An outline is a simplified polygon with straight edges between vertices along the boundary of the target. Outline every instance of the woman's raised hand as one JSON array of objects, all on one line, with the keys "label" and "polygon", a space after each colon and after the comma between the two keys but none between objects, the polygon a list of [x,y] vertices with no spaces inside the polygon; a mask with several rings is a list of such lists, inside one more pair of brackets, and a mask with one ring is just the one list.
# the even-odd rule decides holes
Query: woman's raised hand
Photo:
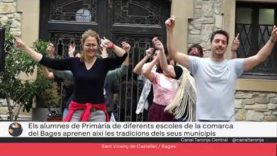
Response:
[{"label": "woman's raised hand", "polygon": [[129,52],[131,48],[130,44],[125,41],[124,40],[121,44],[123,49],[127,52]]},{"label": "woman's raised hand", "polygon": [[17,37],[15,37],[15,43],[17,48],[23,49],[25,47],[25,43],[23,42],[21,38]]},{"label": "woman's raised hand", "polygon": [[165,25],[168,30],[172,30],[175,26],[175,18],[176,17],[172,16],[165,21]]},{"label": "woman's raised hand", "polygon": [[100,46],[104,48],[110,49],[114,49],[114,43],[104,37],[105,38],[101,39],[101,45]]}]

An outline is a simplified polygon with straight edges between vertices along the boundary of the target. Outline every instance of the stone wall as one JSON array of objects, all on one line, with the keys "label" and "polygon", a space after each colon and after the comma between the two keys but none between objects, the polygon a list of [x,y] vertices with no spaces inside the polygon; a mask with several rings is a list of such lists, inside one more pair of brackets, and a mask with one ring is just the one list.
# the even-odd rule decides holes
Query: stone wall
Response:
[{"label": "stone wall", "polygon": [[254,92],[246,92],[238,91],[236,94],[235,106],[236,110],[236,120],[239,121],[277,121],[277,93]]},{"label": "stone wall", "polygon": [[16,0],[0,0],[0,21],[1,25],[3,25],[7,23],[9,21],[11,21],[12,25],[10,26],[12,27],[11,29],[12,33],[18,36],[21,35],[21,14],[16,11]]},{"label": "stone wall", "polygon": [[[188,45],[199,43],[203,47],[204,51],[204,56],[207,57],[210,55],[210,43],[209,39],[212,32],[218,29],[222,29],[224,20],[223,15],[224,10],[222,10],[223,0],[194,0],[194,18],[189,20],[189,26]],[[263,92],[239,91],[237,91],[235,96],[236,120],[239,121],[277,121],[277,93]]]},{"label": "stone wall", "polygon": [[189,21],[189,30],[188,43],[189,45],[193,44],[198,43],[203,47],[205,57],[208,57],[210,53],[210,43],[209,39],[212,32],[218,29],[222,29],[223,22],[222,18],[223,18],[221,9],[223,4],[222,0],[195,0],[194,3],[194,18]]}]

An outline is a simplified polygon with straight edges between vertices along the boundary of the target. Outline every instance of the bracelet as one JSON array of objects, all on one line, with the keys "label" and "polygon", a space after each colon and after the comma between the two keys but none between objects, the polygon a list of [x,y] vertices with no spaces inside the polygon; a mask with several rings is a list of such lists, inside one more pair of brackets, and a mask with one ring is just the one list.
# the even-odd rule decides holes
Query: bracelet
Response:
[{"label": "bracelet", "polygon": [[112,43],[109,47],[110,49],[114,49],[115,47],[114,43]]}]

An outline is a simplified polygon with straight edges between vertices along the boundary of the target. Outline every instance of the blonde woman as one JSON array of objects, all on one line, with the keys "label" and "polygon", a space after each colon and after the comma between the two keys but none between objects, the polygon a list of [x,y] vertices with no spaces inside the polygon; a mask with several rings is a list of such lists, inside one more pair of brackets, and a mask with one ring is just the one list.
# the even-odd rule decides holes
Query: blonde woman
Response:
[{"label": "blonde woman", "polygon": [[[80,58],[54,59],[48,58],[28,47],[20,38],[16,38],[16,45],[24,51],[35,61],[41,64],[54,69],[63,70],[71,70],[73,74],[74,80],[74,96],[72,100],[69,105],[69,111],[64,121],[110,121],[107,113],[104,99],[103,90],[104,80],[108,71],[115,68],[120,66],[127,56],[127,53],[121,48],[115,45],[107,39],[105,39],[101,42],[99,34],[92,30],[88,30],[83,33],[81,40],[81,44],[82,50]],[[111,58],[104,58],[102,59],[97,57],[97,54],[102,52],[100,46],[108,48],[113,50],[117,57]]]}]

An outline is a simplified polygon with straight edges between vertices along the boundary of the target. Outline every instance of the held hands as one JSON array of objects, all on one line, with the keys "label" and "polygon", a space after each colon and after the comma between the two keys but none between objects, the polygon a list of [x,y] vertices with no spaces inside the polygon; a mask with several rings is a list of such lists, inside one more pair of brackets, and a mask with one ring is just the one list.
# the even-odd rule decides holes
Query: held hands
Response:
[{"label": "held hands", "polygon": [[165,21],[165,25],[167,29],[168,30],[172,30],[175,26],[175,18],[176,17],[172,16]]},{"label": "held hands", "polygon": [[275,24],[273,27],[273,28],[270,39],[270,42],[273,44],[275,44],[277,40],[277,28]]},{"label": "held hands", "polygon": [[238,49],[240,45],[239,36],[239,32],[233,41],[231,48],[232,53],[233,52],[236,52]]}]

